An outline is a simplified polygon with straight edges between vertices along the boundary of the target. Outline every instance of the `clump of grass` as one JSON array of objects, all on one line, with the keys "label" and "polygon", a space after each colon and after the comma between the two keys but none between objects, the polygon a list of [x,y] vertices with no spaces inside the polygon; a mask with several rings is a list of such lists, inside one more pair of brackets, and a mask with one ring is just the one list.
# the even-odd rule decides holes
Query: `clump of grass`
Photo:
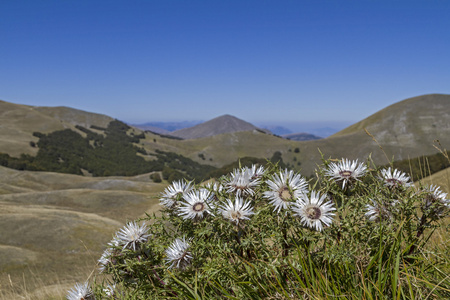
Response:
[{"label": "clump of grass", "polygon": [[435,232],[445,226],[450,204],[446,194],[434,186],[414,186],[408,175],[394,169],[378,169],[370,160],[364,163],[344,160],[324,160],[317,172],[317,179],[308,183],[300,174],[271,165],[265,168],[256,166],[239,168],[213,183],[198,185],[183,181],[175,182],[161,194],[162,213],[129,223],[114,236],[99,261],[99,274],[91,281],[92,297],[115,299],[303,299],[444,299],[450,297],[448,235],[443,235],[441,243],[430,243]]}]

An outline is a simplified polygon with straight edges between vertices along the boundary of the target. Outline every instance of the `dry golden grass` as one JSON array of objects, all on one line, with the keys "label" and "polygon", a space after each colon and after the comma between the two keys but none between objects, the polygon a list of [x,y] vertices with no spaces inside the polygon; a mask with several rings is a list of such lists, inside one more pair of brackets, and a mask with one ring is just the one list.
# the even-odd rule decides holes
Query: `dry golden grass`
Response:
[{"label": "dry golden grass", "polygon": [[440,171],[432,175],[422,179],[421,182],[424,184],[432,185],[430,184],[436,185],[441,187],[441,190],[449,194],[450,196],[450,168],[446,168],[446,169]]},{"label": "dry golden grass", "polygon": [[30,146],[30,141],[37,142],[39,139],[33,136],[33,132],[47,133],[68,128],[75,130],[75,125],[80,125],[88,128],[93,124],[98,126],[105,127],[113,118],[103,115],[91,113],[65,107],[37,107],[10,103],[0,100],[0,122],[2,126],[0,126],[0,152],[5,153],[17,157],[22,153],[36,155],[37,149]]},{"label": "dry golden grass", "polygon": [[77,282],[85,281],[96,267],[96,263],[113,234],[129,220],[134,220],[147,212],[151,213],[159,208],[158,195],[167,185],[152,183],[148,174],[131,177],[87,177],[47,172],[18,171],[0,167],[0,299],[60,299]]}]

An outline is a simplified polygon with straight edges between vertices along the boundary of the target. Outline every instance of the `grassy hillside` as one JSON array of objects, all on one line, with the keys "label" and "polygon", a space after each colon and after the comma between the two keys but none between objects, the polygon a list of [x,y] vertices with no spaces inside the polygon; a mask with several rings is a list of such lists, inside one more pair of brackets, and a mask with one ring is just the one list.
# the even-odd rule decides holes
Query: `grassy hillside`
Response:
[{"label": "grassy hillside", "polygon": [[420,181],[424,184],[432,185],[430,184],[436,185],[441,187],[441,190],[449,194],[450,196],[450,168],[446,168],[446,169],[440,171],[430,176],[426,177]]},{"label": "grassy hillside", "polygon": [[21,153],[36,155],[37,149],[30,146],[30,141],[37,142],[38,138],[33,136],[33,132],[37,132],[48,133],[65,129],[71,129],[75,130],[75,125],[81,125],[87,127],[94,125],[105,127],[113,118],[107,116],[64,107],[37,107],[10,103],[0,100],[0,122],[2,126],[0,126],[0,152],[8,154],[15,157],[19,157]]},{"label": "grassy hillside", "polygon": [[[320,151],[327,158],[346,158],[364,160],[371,156],[377,165],[383,165],[393,161],[438,153],[433,145],[435,140],[439,140],[443,148],[450,148],[450,128],[447,123],[450,116],[450,95],[432,94],[406,99],[388,107],[330,137],[321,140],[303,141],[290,141],[255,131],[239,132],[218,135],[211,137],[183,141],[164,139],[152,134],[146,134],[146,139],[142,142],[147,151],[156,148],[166,151],[176,152],[200,162],[199,153],[205,157],[204,162],[219,167],[232,162],[241,157],[249,156],[263,158],[270,158],[275,151],[281,151],[284,161],[294,168],[301,171],[306,175],[310,175],[321,161]],[[293,152],[297,147],[299,152]]]},{"label": "grassy hillside", "polygon": [[[388,107],[328,138],[310,141],[291,141],[257,131],[249,131],[221,134],[204,138],[185,140],[172,139],[148,132],[136,145],[144,148],[147,153],[156,155],[158,151],[172,152],[186,157],[198,163],[221,167],[243,157],[271,158],[276,151],[280,152],[285,163],[307,175],[311,175],[321,160],[320,151],[327,158],[346,158],[364,160],[370,155],[377,165],[383,165],[393,161],[433,154],[437,152],[433,145],[434,140],[439,139],[444,148],[450,148],[450,128],[447,123],[450,116],[450,95],[432,94],[406,99]],[[30,146],[30,141],[39,141],[31,133],[35,131],[46,133],[64,128],[70,128],[85,136],[83,132],[75,128],[73,124],[84,126],[90,124],[101,128],[108,119],[101,115],[91,114],[68,108],[37,108],[1,102],[3,106],[2,122],[9,125],[1,128],[0,134],[6,138],[0,140],[0,151],[18,157],[22,153],[36,155],[37,149]],[[152,160],[156,156],[142,155],[147,160]],[[25,125],[21,125],[20,119],[26,119]],[[143,131],[134,129],[137,135]],[[95,133],[101,134],[101,130]]]},{"label": "grassy hillside", "polygon": [[[32,146],[39,149],[35,156],[23,154],[18,158],[12,157],[7,154],[0,153],[0,165],[20,170],[47,171],[76,174],[88,174],[94,176],[130,176],[155,171],[161,171],[173,180],[184,177],[190,180],[202,180],[204,175],[213,170],[212,166],[198,163],[177,154],[156,150],[151,154],[137,144],[146,137],[143,133],[135,134],[135,130],[122,122],[113,119],[105,128],[92,125],[90,129],[77,125],[75,126],[76,130],[68,129],[56,131],[46,134],[36,132],[32,134],[40,139]],[[100,133],[94,132],[93,130],[102,132]]]},{"label": "grassy hillside", "polygon": [[33,295],[28,299],[36,299],[39,292],[36,288],[53,290],[51,285],[56,284],[63,289],[58,292],[66,293],[64,286],[71,287],[74,281],[84,280],[93,269],[105,246],[115,232],[127,221],[143,216],[145,212],[153,212],[159,208],[158,194],[164,189],[165,185],[151,182],[148,174],[131,177],[91,177],[45,172],[18,171],[0,166],[0,299],[8,299],[13,291]]}]

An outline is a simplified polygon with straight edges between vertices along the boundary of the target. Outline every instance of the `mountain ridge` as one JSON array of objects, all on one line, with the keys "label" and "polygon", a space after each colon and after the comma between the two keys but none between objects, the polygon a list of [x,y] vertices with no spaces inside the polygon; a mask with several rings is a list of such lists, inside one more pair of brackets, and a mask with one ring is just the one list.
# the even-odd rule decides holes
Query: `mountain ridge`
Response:
[{"label": "mountain ridge", "polygon": [[[236,131],[192,139],[176,140],[165,136],[133,129],[136,135],[145,135],[138,143],[148,154],[144,158],[149,159],[159,151],[176,153],[202,164],[208,164],[215,167],[221,167],[243,157],[271,158],[275,152],[280,152],[284,161],[291,168],[302,171],[305,175],[312,174],[321,160],[321,153],[326,157],[366,160],[369,154],[376,164],[384,165],[391,160],[399,160],[437,153],[432,143],[439,138],[444,148],[450,148],[450,95],[442,94],[428,94],[402,100],[389,106],[329,137],[319,140],[299,141],[287,140],[277,136],[263,133],[250,123],[237,119],[248,125],[249,131]],[[59,119],[52,118],[50,113],[44,114],[31,107],[0,102],[0,109],[5,108],[9,109],[0,111],[0,119],[3,126],[0,129],[0,153],[8,153],[18,158],[22,153],[35,155],[38,149],[30,146],[30,142],[36,142],[37,138],[32,135],[33,131],[47,130],[47,132],[67,128],[82,133],[72,123],[80,118],[72,118],[70,114],[58,113]],[[235,118],[225,114],[225,120]],[[227,128],[226,124],[218,126],[220,129]],[[74,113],[86,113],[73,109]],[[70,120],[63,120],[68,115]],[[26,127],[21,123],[29,123]],[[365,129],[372,135],[366,133]]]},{"label": "mountain ridge", "polygon": [[224,114],[210,120],[194,126],[177,130],[170,133],[171,135],[185,139],[192,139],[203,138],[221,134],[237,132],[257,130],[267,132],[257,127],[250,123],[228,114]]}]

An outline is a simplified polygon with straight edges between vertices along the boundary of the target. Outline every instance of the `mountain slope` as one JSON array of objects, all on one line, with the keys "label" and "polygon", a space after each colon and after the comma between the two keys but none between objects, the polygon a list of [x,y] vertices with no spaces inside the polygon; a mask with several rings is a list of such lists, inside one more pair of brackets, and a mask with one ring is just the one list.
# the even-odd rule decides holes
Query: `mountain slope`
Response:
[{"label": "mountain slope", "polygon": [[[185,130],[184,140],[171,139],[147,132],[139,144],[147,153],[154,154],[159,150],[180,154],[202,164],[208,164],[217,167],[232,163],[241,157],[249,156],[261,158],[270,158],[276,151],[280,152],[285,163],[289,163],[290,167],[310,176],[321,162],[320,150],[325,157],[365,160],[370,155],[376,164],[384,165],[393,159],[398,160],[432,154],[438,152],[433,146],[434,140],[439,139],[443,148],[450,149],[450,95],[432,94],[406,99],[388,107],[330,137],[318,140],[304,141],[287,140],[261,132],[251,124],[228,115],[222,116]],[[0,152],[8,153],[8,149],[14,148],[17,156],[21,153],[28,153],[35,148],[29,146],[30,139],[37,139],[31,135],[32,131],[42,130],[67,126],[74,127],[67,121],[62,122],[31,107],[10,104],[11,111],[2,110],[2,116],[7,124],[16,124],[17,128],[13,126],[0,128]],[[21,125],[20,118],[27,118],[27,113],[34,118],[25,119],[24,123],[29,123],[27,128],[23,129],[24,136],[16,132]],[[365,127],[377,142],[364,131]],[[0,102],[4,107],[8,103]]]},{"label": "mountain slope", "polygon": [[414,146],[419,142],[416,137],[422,138],[429,135],[434,135],[438,138],[445,135],[450,131],[450,95],[436,94],[431,94],[411,98],[398,102],[385,108],[363,120],[354,124],[335,134],[332,137],[354,134],[363,131],[365,127],[371,133],[376,135],[378,141],[383,143],[394,144],[400,143],[401,145]]},{"label": "mountain slope", "polygon": [[106,127],[108,123],[114,119],[108,116],[66,107],[41,107],[16,104],[0,100],[0,152],[5,153],[17,157],[22,153],[34,155],[37,153],[37,148],[31,147],[30,142],[37,142],[38,138],[33,136],[33,132],[50,133],[58,130],[69,129],[76,130],[74,125],[79,125],[88,128],[92,125],[102,127]]},{"label": "mountain slope", "polygon": [[238,132],[244,131],[261,130],[257,127],[247,122],[230,115],[223,115],[203,123],[199,124],[195,126],[174,131],[170,134],[184,139],[194,139],[207,137],[216,135],[220,134]]},{"label": "mountain slope", "polygon": [[[432,94],[407,99],[396,103],[341,131],[325,139],[314,141],[302,142],[303,152],[309,156],[301,158],[302,166],[310,171],[313,166],[320,158],[317,149],[321,150],[325,157],[332,157],[336,158],[347,157],[351,159],[365,159],[370,154],[376,164],[386,164],[392,159],[399,160],[432,154],[437,152],[433,145],[435,140],[439,140],[444,148],[450,148],[450,95]],[[368,131],[376,140],[369,136],[364,129]]]}]

